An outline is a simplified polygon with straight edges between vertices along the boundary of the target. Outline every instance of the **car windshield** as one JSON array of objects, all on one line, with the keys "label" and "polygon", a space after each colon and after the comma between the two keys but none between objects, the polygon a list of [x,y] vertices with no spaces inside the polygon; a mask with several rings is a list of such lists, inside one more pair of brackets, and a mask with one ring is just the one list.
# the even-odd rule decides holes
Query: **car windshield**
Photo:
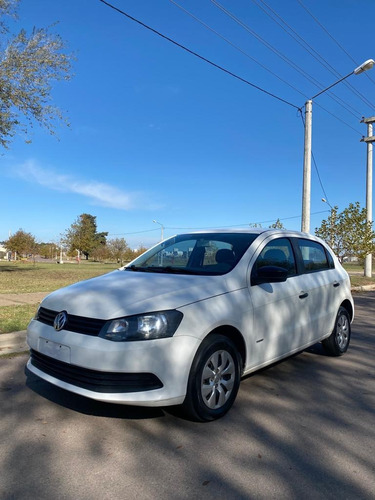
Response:
[{"label": "car windshield", "polygon": [[199,233],[179,235],[164,241],[157,246],[143,254],[124,269],[125,271],[164,273],[207,275],[219,275],[227,273],[234,268],[250,245],[258,235],[249,233]]}]

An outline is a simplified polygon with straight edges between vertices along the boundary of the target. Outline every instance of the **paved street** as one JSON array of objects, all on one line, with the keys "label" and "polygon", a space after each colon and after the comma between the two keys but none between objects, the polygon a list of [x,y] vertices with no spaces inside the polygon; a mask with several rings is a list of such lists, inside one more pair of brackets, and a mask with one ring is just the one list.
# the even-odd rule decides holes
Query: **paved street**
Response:
[{"label": "paved street", "polygon": [[0,500],[45,499],[74,500],[99,498],[104,499],[245,499],[375,499],[375,292],[355,295],[356,318],[353,328],[351,348],[343,358],[330,358],[322,352],[320,345],[243,380],[235,405],[229,414],[219,421],[203,424],[186,421],[168,411],[117,406],[92,402],[53,387],[30,374],[25,378],[24,367],[27,357],[0,358]]}]

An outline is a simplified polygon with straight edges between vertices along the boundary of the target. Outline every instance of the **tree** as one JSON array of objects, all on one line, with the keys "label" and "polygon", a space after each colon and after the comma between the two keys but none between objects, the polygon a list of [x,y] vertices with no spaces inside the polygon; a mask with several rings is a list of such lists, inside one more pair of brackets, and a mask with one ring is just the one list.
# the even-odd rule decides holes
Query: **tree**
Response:
[{"label": "tree", "polygon": [[38,252],[41,257],[45,259],[53,259],[57,251],[57,249],[56,244],[52,243],[40,243],[38,246]]},{"label": "tree", "polygon": [[85,256],[87,261],[89,256],[93,251],[96,248],[101,245],[106,245],[106,240],[107,232],[98,233],[97,230],[96,217],[85,213],[80,215],[72,225],[67,229],[63,238],[64,242],[67,246],[70,254],[74,253],[77,250]]},{"label": "tree", "polygon": [[100,245],[95,248],[92,252],[91,254],[90,254],[94,261],[103,262],[107,260],[110,260],[110,252],[107,244],[103,245]]},{"label": "tree", "polygon": [[129,251],[133,253],[132,254],[132,257],[129,252],[129,259],[129,260],[133,260],[134,258],[138,257],[147,251],[147,248],[142,245],[137,249],[132,252],[131,250]]},{"label": "tree", "polygon": [[282,223],[279,218],[278,218],[275,223],[270,226],[269,227],[269,228],[274,229],[285,229],[284,225]]},{"label": "tree", "polygon": [[129,248],[124,238],[116,238],[108,241],[108,246],[111,258],[118,262],[122,267],[124,259],[129,252]]},{"label": "tree", "polygon": [[15,253],[21,255],[35,254],[37,250],[37,243],[34,236],[30,233],[27,233],[20,228],[16,233],[7,240],[4,245],[7,250]]},{"label": "tree", "polygon": [[341,262],[345,259],[351,257],[355,257],[363,259],[366,255],[375,252],[374,238],[375,240],[375,234],[372,229],[372,223],[367,221],[367,213],[365,208],[361,209],[359,201],[351,204],[339,214],[337,205],[332,209],[330,215],[327,220],[323,220],[320,227],[315,229],[315,234],[325,240],[332,248]]},{"label": "tree", "polygon": [[[16,8],[19,0],[0,0],[0,34],[7,39],[4,46],[0,47],[0,145],[7,148],[12,138],[19,129],[26,135],[35,122],[44,127],[53,135],[55,128],[55,122],[64,120],[59,109],[51,105],[51,90],[53,81],[67,80],[71,78],[71,66],[72,54],[64,54],[65,44],[60,36],[49,33],[48,29],[35,27],[29,36],[23,28],[17,35],[11,35],[3,17],[10,16],[16,19]],[[21,116],[25,120],[23,124]]]}]

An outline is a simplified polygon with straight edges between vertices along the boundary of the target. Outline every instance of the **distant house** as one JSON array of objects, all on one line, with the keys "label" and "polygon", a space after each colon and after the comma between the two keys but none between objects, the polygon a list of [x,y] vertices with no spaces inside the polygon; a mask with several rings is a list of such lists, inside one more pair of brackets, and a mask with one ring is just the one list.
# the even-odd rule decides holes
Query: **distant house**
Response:
[{"label": "distant house", "polygon": [[8,258],[10,254],[4,246],[4,242],[0,242],[0,259],[3,260],[8,260]]}]

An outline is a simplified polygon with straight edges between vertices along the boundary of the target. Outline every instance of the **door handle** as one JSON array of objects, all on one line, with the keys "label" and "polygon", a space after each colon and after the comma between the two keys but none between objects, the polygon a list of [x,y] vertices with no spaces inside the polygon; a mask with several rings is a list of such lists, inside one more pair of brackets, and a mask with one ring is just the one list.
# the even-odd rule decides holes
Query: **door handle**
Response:
[{"label": "door handle", "polygon": [[334,286],[335,288],[340,286],[340,283],[338,282],[334,282],[333,284],[333,288]]},{"label": "door handle", "polygon": [[308,293],[306,292],[301,292],[299,296],[300,299],[303,299],[308,297]]}]

